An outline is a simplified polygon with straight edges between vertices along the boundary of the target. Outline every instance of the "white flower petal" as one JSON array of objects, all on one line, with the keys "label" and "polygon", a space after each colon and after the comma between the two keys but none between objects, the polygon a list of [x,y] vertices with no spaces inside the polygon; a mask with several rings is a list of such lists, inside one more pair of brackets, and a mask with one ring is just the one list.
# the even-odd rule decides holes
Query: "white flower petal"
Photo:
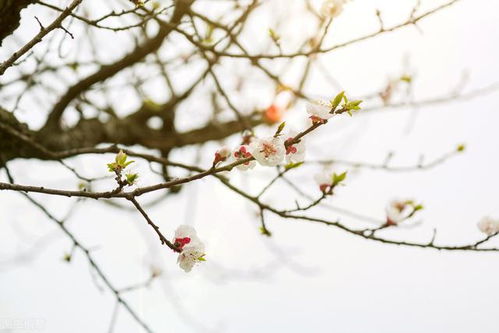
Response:
[{"label": "white flower petal", "polygon": [[307,113],[314,117],[317,117],[325,120],[329,119],[334,115],[330,113],[330,112],[332,108],[330,104],[330,103],[324,101],[319,100],[311,102],[310,102],[306,104],[306,107]]},{"label": "white flower petal", "polygon": [[255,139],[250,145],[250,152],[257,161],[259,163],[264,166],[277,166],[283,162],[286,151],[282,139],[278,137],[273,139],[273,138],[259,139]]},{"label": "white flower petal", "polygon": [[314,179],[319,186],[324,185],[332,185],[332,175],[333,173],[329,170],[323,170],[323,171],[319,173],[314,176]]},{"label": "white flower petal", "polygon": [[197,237],[197,234],[195,230],[192,226],[186,225],[181,225],[176,229],[175,234],[175,238],[183,238],[187,237],[191,238],[193,237]]},{"label": "white flower petal", "polygon": [[344,5],[346,4],[347,0],[325,0],[322,5],[321,10],[321,14],[326,17],[330,17],[333,18],[338,16],[342,13]]},{"label": "white flower petal", "polygon": [[412,200],[392,200],[386,209],[386,214],[387,218],[391,223],[398,224],[408,219],[413,211],[413,207],[407,203]]},{"label": "white flower petal", "polygon": [[217,154],[219,154],[221,158],[225,159],[230,156],[231,152],[231,150],[226,146],[225,146],[221,148],[217,151]]},{"label": "white flower petal", "polygon": [[180,267],[186,272],[190,272],[196,263],[201,262],[200,258],[201,258],[205,255],[204,250],[204,245],[200,241],[196,241],[187,245],[179,255],[177,261]]},{"label": "white flower petal", "polygon": [[477,225],[480,231],[488,235],[492,235],[499,232],[499,220],[493,219],[490,217],[484,217],[479,221]]}]

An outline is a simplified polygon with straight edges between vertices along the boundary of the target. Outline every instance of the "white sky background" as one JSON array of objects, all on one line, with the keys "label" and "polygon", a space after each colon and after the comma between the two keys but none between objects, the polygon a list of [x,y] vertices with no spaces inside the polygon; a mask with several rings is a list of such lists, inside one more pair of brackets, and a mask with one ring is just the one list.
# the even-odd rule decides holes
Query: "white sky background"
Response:
[{"label": "white sky background", "polygon": [[[207,244],[207,262],[185,275],[176,265],[174,255],[162,247],[137,212],[110,208],[99,202],[88,202],[78,208],[69,225],[74,234],[86,245],[94,249],[98,261],[115,285],[122,287],[146,280],[149,264],[162,265],[165,273],[147,289],[130,293],[127,298],[156,332],[339,332],[345,333],[454,332],[497,333],[498,255],[493,253],[443,252],[427,249],[404,248],[367,241],[335,229],[303,222],[282,220],[269,216],[267,223],[274,236],[268,240],[259,235],[255,207],[238,198],[210,178],[186,186],[181,194],[150,210],[150,215],[166,233],[182,223],[194,224]],[[362,214],[383,219],[384,204],[394,197],[412,197],[424,202],[423,224],[419,228],[385,232],[388,237],[424,242],[431,239],[433,228],[438,228],[437,243],[460,244],[481,239],[475,223],[484,215],[499,216],[498,195],[499,142],[497,133],[499,97],[497,93],[469,100],[415,109],[402,109],[334,120],[307,138],[309,158],[337,158],[381,163],[389,151],[395,151],[393,165],[415,165],[421,153],[429,160],[455,148],[458,143],[467,143],[466,152],[429,171],[404,173],[365,171],[352,173],[346,184],[330,202]],[[389,78],[403,74],[405,56],[409,56],[414,79],[416,100],[448,94],[460,82],[464,70],[470,74],[465,90],[481,88],[499,80],[499,5],[495,0],[463,1],[421,22],[418,30],[412,26],[341,50],[321,60],[348,94],[361,96],[380,89]],[[70,242],[38,211],[17,194],[1,192],[0,200],[0,318],[43,318],[45,332],[106,332],[114,305],[114,296],[95,287],[84,255],[77,252],[71,264],[64,264],[60,258],[71,248]],[[375,29],[374,8],[379,8],[386,17],[387,26],[405,19],[413,1],[354,0],[334,24],[330,43],[349,39]],[[31,161],[15,161],[10,166],[24,183],[71,187],[74,181],[69,173],[53,173],[54,164]],[[260,188],[269,175],[266,169],[258,168],[245,175],[234,171],[232,181],[254,190]],[[105,158],[87,157],[72,162],[90,175],[105,173]],[[316,67],[309,92],[325,96],[336,90],[327,84]],[[58,216],[64,216],[69,204],[67,199],[36,195]],[[124,310],[120,310],[115,332],[142,332]],[[293,205],[294,196],[279,186],[266,197],[272,203]],[[309,193],[318,195],[309,169],[296,171],[295,178]],[[296,128],[306,124],[303,103],[289,114],[289,122]],[[36,248],[27,262],[14,264],[8,259],[29,250],[43,238],[49,243]],[[262,11],[261,21],[253,23],[255,38],[266,38],[269,21]],[[282,32],[284,44],[304,28],[290,19]],[[146,163],[138,163],[142,184],[150,183]],[[287,0],[275,11],[298,7],[300,0]],[[192,151],[188,149],[172,155],[173,160],[189,159]],[[315,214],[333,219],[337,214],[324,210]],[[343,216],[341,220],[353,226],[364,224]],[[206,146],[205,153],[213,152],[219,144],[213,143]],[[423,8],[433,7],[436,2],[426,1]]]}]

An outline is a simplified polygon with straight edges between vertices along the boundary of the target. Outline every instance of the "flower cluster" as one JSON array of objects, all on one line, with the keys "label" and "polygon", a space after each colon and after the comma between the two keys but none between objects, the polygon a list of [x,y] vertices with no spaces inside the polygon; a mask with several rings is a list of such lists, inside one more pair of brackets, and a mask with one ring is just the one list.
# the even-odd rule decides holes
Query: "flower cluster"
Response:
[{"label": "flower cluster", "polygon": [[[253,168],[257,162],[263,166],[277,166],[286,163],[286,167],[295,167],[299,165],[304,161],[305,155],[305,144],[301,134],[290,132],[287,135],[282,133],[285,126],[285,122],[280,124],[274,135],[270,137],[262,138],[255,137],[251,134],[244,135],[242,144],[232,152],[226,147],[219,149],[215,154],[213,162],[213,168],[219,163],[233,159],[237,162],[241,160],[245,160],[244,162],[236,165],[239,170],[247,170]],[[327,120],[336,115],[346,112],[351,114],[351,111],[360,110],[360,100],[349,101],[343,92],[341,92],[328,102],[322,101],[314,101],[306,104],[306,109],[310,116],[314,128],[327,122]],[[329,188],[342,180],[332,178],[328,175],[328,179],[320,184],[321,191],[324,193],[328,192]],[[273,104],[268,110],[272,115],[278,111],[278,107]]]},{"label": "flower cluster", "polygon": [[479,221],[477,225],[480,231],[490,236],[499,233],[499,219],[494,219],[490,217],[484,217]]},{"label": "flower cluster", "polygon": [[[305,156],[305,147],[303,136],[311,130],[327,122],[333,115],[360,109],[359,105],[361,101],[354,101],[350,102],[342,92],[329,102],[315,102],[307,104],[307,110],[312,120],[312,127],[301,133],[290,132],[283,134],[285,123],[281,123],[273,136],[265,138],[254,137],[252,133],[243,135],[243,141],[234,151],[224,146],[215,152],[212,167],[216,167],[218,163],[235,161],[237,169],[246,170],[253,168],[258,163],[263,166],[277,166],[287,162],[286,169],[297,167],[303,163]],[[193,227],[182,225],[176,231],[173,244],[179,253],[178,262],[183,271],[189,272],[195,264],[201,261],[205,261],[204,245],[199,239]],[[316,178],[320,189],[324,195],[331,195],[334,188],[346,178],[346,172],[339,174],[333,173],[321,174]],[[276,115],[279,111],[274,104],[267,110],[270,116]],[[340,108],[341,101],[345,102]],[[265,234],[270,235],[267,229]]]},{"label": "flower cluster", "polygon": [[[255,166],[256,162],[263,166],[276,166],[280,165],[285,161],[294,164],[303,162],[305,155],[305,146],[302,139],[296,140],[296,134],[292,134],[285,135],[277,134],[272,137],[264,138],[251,138],[249,145],[244,144],[240,146],[233,151],[232,155],[236,161],[242,160],[250,158],[254,158],[254,160],[248,160],[243,163],[236,166],[239,170],[246,170],[251,169]],[[224,148],[215,153],[214,161],[214,165],[222,161],[226,161],[230,155],[230,151]]]},{"label": "flower cluster", "polygon": [[240,160],[251,159],[235,166],[241,170],[246,170],[251,169],[255,166],[256,162],[263,166],[276,166],[280,165],[285,161],[294,164],[303,162],[305,155],[305,146],[302,139],[296,140],[296,134],[281,135],[280,133],[276,133],[273,137],[263,138],[258,138],[252,137],[250,140],[245,137],[245,141],[250,144],[242,144],[231,153],[229,149],[224,147],[216,152],[214,157],[213,166],[220,162],[228,160],[232,156],[236,162]]},{"label": "flower cluster", "polygon": [[197,235],[195,229],[190,226],[184,225],[180,225],[177,229],[175,233],[174,239],[172,243],[178,250],[180,252],[177,261],[180,267],[186,272],[190,272],[195,264],[200,262],[205,261],[204,244],[200,240]]}]

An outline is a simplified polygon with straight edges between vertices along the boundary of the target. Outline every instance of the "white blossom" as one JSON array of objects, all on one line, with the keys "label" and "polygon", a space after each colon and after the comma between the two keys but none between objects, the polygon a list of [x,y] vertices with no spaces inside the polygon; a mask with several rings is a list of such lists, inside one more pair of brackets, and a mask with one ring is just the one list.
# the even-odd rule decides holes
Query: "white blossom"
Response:
[{"label": "white blossom", "polygon": [[204,249],[204,245],[199,241],[194,241],[185,246],[182,251],[179,255],[177,261],[180,267],[186,272],[190,272],[195,264],[205,260],[204,257],[205,256]]},{"label": "white blossom", "polygon": [[488,235],[492,235],[499,232],[499,221],[498,219],[494,219],[490,217],[484,217],[479,221],[477,225],[480,231]]},{"label": "white blossom", "polygon": [[386,209],[387,225],[397,225],[407,219],[412,215],[414,211],[414,207],[411,200],[394,200],[389,203]]},{"label": "white blossom", "polygon": [[217,151],[217,152],[222,158],[226,158],[230,155],[231,151],[227,146],[224,146]]},{"label": "white blossom", "polygon": [[333,114],[329,112],[331,111],[332,107],[330,103],[322,100],[316,100],[306,104],[306,108],[308,115],[309,113],[313,122],[317,121],[324,122],[328,119],[332,117],[334,115]]},{"label": "white blossom", "polygon": [[190,226],[186,225],[180,225],[175,232],[175,237],[173,243],[180,251],[177,261],[180,267],[186,272],[190,272],[194,265],[199,262],[205,261],[204,245],[198,237],[196,232],[194,228]]},{"label": "white blossom", "polygon": [[213,164],[216,164],[223,161],[227,160],[227,159],[231,154],[231,150],[227,147],[225,146],[216,151],[214,160]]},{"label": "white blossom", "polygon": [[[298,143],[290,144],[286,147],[286,157],[287,163],[299,163],[304,161],[305,155],[305,147],[304,140],[302,137]],[[293,140],[297,133],[292,132],[288,134],[288,139],[284,142],[290,142]]]},{"label": "white blossom", "polygon": [[324,17],[328,17],[333,18],[338,16],[342,13],[344,5],[349,1],[347,0],[324,0],[324,1],[321,8],[321,13]]},{"label": "white blossom", "polygon": [[332,185],[333,183],[333,174],[330,170],[326,169],[323,170],[323,171],[319,173],[314,176],[314,179],[319,186],[320,190],[325,193],[326,192],[327,192]]},{"label": "white blossom", "polygon": [[195,229],[191,226],[187,225],[182,225],[178,226],[175,232],[175,238],[183,238],[187,237],[192,238],[197,238],[197,233]]},{"label": "white blossom", "polygon": [[[250,148],[248,145],[241,145],[238,149],[234,151],[233,155],[236,160],[236,161],[247,158],[252,157],[252,154],[249,152]],[[251,169],[256,165],[256,161],[252,160],[236,166],[239,170],[246,170]]]},{"label": "white blossom", "polygon": [[255,159],[263,166],[276,166],[280,164],[284,159],[286,152],[283,141],[280,137],[270,137],[272,138],[258,139],[259,138],[254,139],[250,145],[250,152]]}]

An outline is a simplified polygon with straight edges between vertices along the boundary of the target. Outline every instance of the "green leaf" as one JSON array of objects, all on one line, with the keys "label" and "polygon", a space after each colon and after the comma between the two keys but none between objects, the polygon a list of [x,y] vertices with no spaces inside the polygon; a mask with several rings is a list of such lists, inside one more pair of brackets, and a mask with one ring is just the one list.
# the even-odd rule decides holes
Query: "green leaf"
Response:
[{"label": "green leaf", "polygon": [[348,99],[346,95],[343,94],[343,98],[344,104],[347,104],[348,103]]},{"label": "green leaf", "polygon": [[271,28],[269,28],[268,33],[269,31],[269,35],[274,42],[277,42],[280,38],[280,36]]},{"label": "green leaf", "polygon": [[419,205],[414,206],[414,212],[421,210],[425,209],[423,208],[425,207],[421,204],[417,204]]},{"label": "green leaf", "polygon": [[79,63],[75,62],[68,64],[69,68],[70,68],[74,71],[77,71],[79,67]]},{"label": "green leaf", "polygon": [[212,44],[214,40],[213,38],[213,34],[215,30],[215,26],[211,24],[208,24],[207,27],[206,33],[202,41],[202,43],[207,44]]},{"label": "green leaf", "polygon": [[144,1],[142,0],[132,0],[136,6],[137,7],[143,7],[144,5]]},{"label": "green leaf", "polygon": [[290,163],[284,166],[286,170],[288,170],[300,167],[305,162],[299,162],[297,163]]},{"label": "green leaf", "polygon": [[362,108],[359,105],[364,101],[360,100],[353,100],[355,101],[351,101],[347,103],[346,103],[344,107],[348,110],[359,110]]},{"label": "green leaf", "polygon": [[282,122],[277,129],[274,135],[274,137],[275,137],[279,136],[281,132],[282,132],[286,124],[286,122]]},{"label": "green leaf", "polygon": [[331,102],[331,108],[332,106],[331,112],[334,112],[337,108],[341,102],[344,96],[345,92],[343,91],[336,95],[336,96]]},{"label": "green leaf", "polygon": [[152,6],[153,10],[158,10],[160,8],[161,4],[159,2],[155,1],[153,3],[152,1]]},{"label": "green leaf", "polygon": [[120,151],[120,152],[116,155],[114,163],[111,163],[107,164],[108,168],[110,172],[115,172],[121,169],[125,169],[129,164],[134,163],[133,159],[132,161],[127,161],[128,155],[121,150]]},{"label": "green leaf", "polygon": [[263,226],[262,225],[259,229],[261,234],[266,236],[271,237],[272,235],[272,234],[268,229]]},{"label": "green leaf", "polygon": [[115,160],[118,165],[123,165],[126,161],[127,157],[126,153],[124,153],[121,149],[120,152],[116,155]]},{"label": "green leaf", "polygon": [[336,185],[345,180],[347,173],[346,171],[340,174],[333,173],[332,179],[333,183],[333,186]]},{"label": "green leaf", "polygon": [[115,172],[116,168],[117,170],[118,164],[116,163],[108,163],[107,165],[109,172]]},{"label": "green leaf", "polygon": [[162,106],[159,104],[148,98],[147,98],[143,100],[144,107],[145,106],[150,110],[156,112],[158,112],[162,110]]},{"label": "green leaf", "polygon": [[406,74],[407,75],[402,75],[400,78],[400,80],[407,83],[411,83],[412,79],[412,77],[411,76]]},{"label": "green leaf", "polygon": [[82,181],[78,183],[78,189],[81,191],[88,191],[90,188],[90,183],[83,181]]},{"label": "green leaf", "polygon": [[126,179],[128,183],[128,184],[132,185],[136,182],[139,177],[140,176],[136,173],[128,173],[130,174],[126,174]]}]

